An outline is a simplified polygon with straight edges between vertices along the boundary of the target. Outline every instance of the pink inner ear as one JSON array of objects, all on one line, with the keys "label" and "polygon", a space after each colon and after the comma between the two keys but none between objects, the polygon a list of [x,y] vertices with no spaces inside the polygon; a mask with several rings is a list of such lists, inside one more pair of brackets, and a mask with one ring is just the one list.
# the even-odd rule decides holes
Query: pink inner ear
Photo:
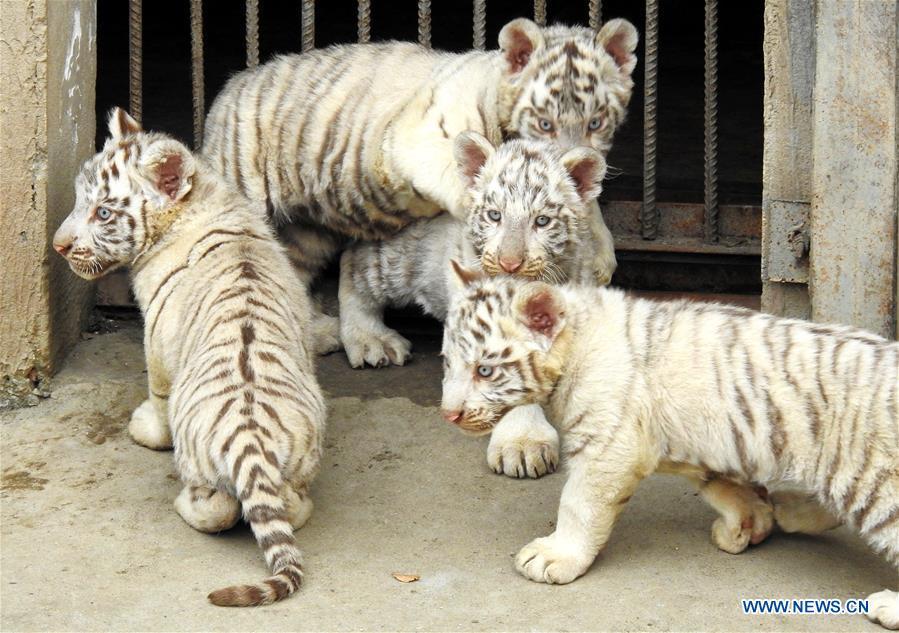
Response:
[{"label": "pink inner ear", "polygon": [[621,33],[617,33],[607,41],[604,48],[608,54],[612,56],[618,66],[621,67],[631,60],[632,54],[627,48],[624,40],[625,34]]},{"label": "pink inner ear", "polygon": [[466,145],[463,149],[464,159],[463,171],[465,176],[469,182],[473,182],[477,176],[486,161],[486,158],[481,149],[473,142]]},{"label": "pink inner ear", "polygon": [[533,44],[526,34],[518,30],[511,32],[511,43],[506,52],[506,59],[510,67],[511,73],[518,73],[526,66],[533,51]]},{"label": "pink inner ear", "polygon": [[594,185],[593,177],[596,166],[595,161],[588,159],[584,159],[572,167],[569,173],[576,185],[578,193],[582,198],[586,196],[588,192],[592,190]]},{"label": "pink inner ear", "polygon": [[531,297],[528,301],[525,308],[525,312],[527,317],[528,327],[532,330],[537,331],[546,336],[551,336],[557,321],[557,316],[554,304],[551,296],[544,292]]},{"label": "pink inner ear", "polygon": [[177,194],[180,189],[182,160],[181,155],[173,154],[166,157],[164,161],[160,163],[156,170],[157,188],[174,200]]}]

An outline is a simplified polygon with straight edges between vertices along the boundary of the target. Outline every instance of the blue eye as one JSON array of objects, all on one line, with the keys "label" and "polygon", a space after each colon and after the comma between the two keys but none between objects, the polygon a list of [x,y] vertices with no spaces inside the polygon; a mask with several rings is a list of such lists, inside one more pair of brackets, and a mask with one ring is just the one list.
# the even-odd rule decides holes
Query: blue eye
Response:
[{"label": "blue eye", "polygon": [[108,208],[103,207],[99,207],[96,212],[97,217],[101,220],[106,220],[111,217],[112,213]]},{"label": "blue eye", "polygon": [[493,375],[494,371],[493,367],[485,365],[479,365],[477,368],[477,372],[480,377],[484,378],[488,378]]},{"label": "blue eye", "polygon": [[539,125],[542,130],[547,132],[552,131],[554,127],[551,121],[542,117],[539,121]]},{"label": "blue eye", "polygon": [[601,126],[601,120],[599,117],[595,117],[589,122],[588,126],[589,130],[593,131],[598,130]]},{"label": "blue eye", "polygon": [[535,220],[535,224],[539,227],[544,227],[550,223],[550,217],[543,215],[539,215]]},{"label": "blue eye", "polygon": [[502,215],[498,210],[492,209],[487,212],[487,216],[494,222],[500,222]]}]

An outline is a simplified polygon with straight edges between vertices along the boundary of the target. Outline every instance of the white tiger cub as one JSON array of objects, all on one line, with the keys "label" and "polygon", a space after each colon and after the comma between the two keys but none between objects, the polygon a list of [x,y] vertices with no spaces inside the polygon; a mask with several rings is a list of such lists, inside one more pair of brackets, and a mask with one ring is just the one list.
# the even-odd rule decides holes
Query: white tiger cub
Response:
[{"label": "white tiger cub", "polygon": [[[443,397],[444,415],[468,433],[486,434],[511,407],[543,403],[563,434],[563,453],[570,474],[563,490],[555,532],[524,547],[516,557],[516,569],[533,581],[565,584],[584,574],[607,541],[616,518],[641,479],[658,470],[691,473],[711,482],[720,475],[748,483],[788,483],[808,490],[835,515],[855,527],[868,543],[899,567],[899,344],[857,329],[786,319],[721,305],[680,302],[658,303],[630,298],[618,290],[570,285],[559,287],[507,277],[481,278],[457,267],[464,289],[447,317],[443,351],[446,363]],[[868,597],[868,617],[887,628],[899,629],[899,594],[885,589]]]},{"label": "white tiger cub", "polygon": [[[495,149],[486,138],[475,132],[462,133],[455,142],[459,176],[467,184],[470,210],[466,223],[446,214],[411,225],[389,240],[358,243],[342,254],[339,292],[341,336],[351,366],[405,364],[412,348],[409,341],[383,323],[384,308],[416,304],[431,316],[444,320],[454,287],[449,266],[451,258],[467,262],[491,274],[514,274],[560,282],[567,279],[593,283],[590,267],[597,246],[590,234],[591,205],[600,192],[607,165],[601,153],[582,146],[562,153],[554,143],[519,140],[507,141]],[[538,477],[554,470],[558,461],[558,436],[538,405],[512,410],[500,424],[488,448],[488,465],[496,472],[518,477]]]},{"label": "white tiger cub", "polygon": [[[627,20],[609,20],[598,33],[582,27],[540,27],[525,18],[508,23],[499,34],[500,51],[449,54],[402,42],[342,45],[281,57],[233,76],[214,102],[207,120],[202,153],[236,188],[252,199],[264,201],[290,247],[289,254],[304,281],[309,282],[347,237],[366,240],[387,238],[417,219],[434,216],[445,210],[461,220],[467,216],[466,190],[454,171],[453,139],[464,130],[476,130],[497,145],[503,136],[548,138],[564,149],[583,145],[607,152],[615,129],[623,121],[632,90],[637,31]],[[614,249],[602,248],[594,264],[596,277],[606,283],[615,267]],[[593,229],[596,241],[611,246],[611,237],[594,205]]]},{"label": "white tiger cub", "polygon": [[120,266],[131,266],[133,288],[144,317],[149,399],[135,410],[128,430],[137,442],[154,449],[174,447],[176,467],[185,486],[175,501],[175,510],[196,530],[213,533],[233,527],[243,513],[261,547],[273,575],[259,584],[232,586],[209,593],[209,601],[222,606],[251,606],[271,603],[297,591],[303,578],[302,557],[292,532],[303,525],[313,510],[307,487],[318,471],[326,411],[309,350],[310,307],[307,293],[291,270],[290,262],[264,219],[264,209],[243,199],[182,144],[162,134],[144,132],[122,109],[115,109],[109,120],[110,137],[101,152],[86,162],[76,181],[76,206],[54,236],[54,248],[66,257],[74,273],[93,280]]}]

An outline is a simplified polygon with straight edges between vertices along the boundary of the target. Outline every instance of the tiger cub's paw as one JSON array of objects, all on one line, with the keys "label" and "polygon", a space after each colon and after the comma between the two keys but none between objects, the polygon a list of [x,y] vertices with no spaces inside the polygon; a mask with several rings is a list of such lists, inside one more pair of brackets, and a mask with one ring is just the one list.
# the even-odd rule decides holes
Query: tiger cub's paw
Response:
[{"label": "tiger cub's paw", "polygon": [[229,529],[235,525],[241,516],[241,507],[239,502],[228,493],[205,486],[185,486],[174,501],[175,509],[188,525],[199,531],[207,533],[215,533]]},{"label": "tiger cub's paw", "polygon": [[515,561],[515,567],[523,575],[532,581],[550,584],[568,584],[586,572],[593,561],[594,557],[581,551],[576,545],[563,543],[565,542],[554,534],[550,536],[536,539],[520,550]]},{"label": "tiger cub's paw", "polygon": [[338,318],[322,313],[314,313],[312,321],[312,327],[313,351],[318,355],[326,355],[337,351],[341,348],[340,325]]},{"label": "tiger cub's paw", "polygon": [[[508,420],[504,418],[494,429],[488,446],[487,457],[488,466],[496,473],[515,478],[538,478],[556,471],[559,461],[559,436],[553,427],[545,422],[522,420]],[[516,415],[517,410],[513,410],[506,417]]]},{"label": "tiger cub's paw", "polygon": [[344,332],[343,343],[350,365],[354,368],[363,368],[366,364],[375,367],[384,367],[391,364],[403,366],[411,356],[411,342],[392,330],[386,329],[383,333],[378,333],[356,330],[351,333]]},{"label": "tiger cub's paw", "polygon": [[899,593],[888,590],[884,590],[873,594],[867,597],[868,607],[867,617],[872,621],[879,624],[886,629],[895,630],[899,630]]},{"label": "tiger cub's paw", "polygon": [[167,420],[160,419],[152,402],[148,399],[135,409],[131,417],[128,428],[130,435],[135,442],[143,446],[156,450],[165,450],[173,448],[172,439]]},{"label": "tiger cub's paw", "polygon": [[778,491],[771,494],[771,500],[774,506],[774,514],[776,522],[782,531],[789,533],[819,534],[839,526],[842,522],[833,515],[812,496],[804,493],[792,491]]}]

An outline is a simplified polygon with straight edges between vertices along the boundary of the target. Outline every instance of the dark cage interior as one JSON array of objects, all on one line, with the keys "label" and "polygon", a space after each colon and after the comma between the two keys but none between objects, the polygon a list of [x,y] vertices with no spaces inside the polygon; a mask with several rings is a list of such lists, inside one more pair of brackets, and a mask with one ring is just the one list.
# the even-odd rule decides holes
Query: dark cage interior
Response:
[{"label": "dark cage interior", "polygon": [[[607,180],[602,200],[608,222],[618,242],[619,270],[612,283],[634,288],[745,292],[759,293],[759,248],[763,119],[762,0],[722,2],[718,10],[718,201],[721,206],[721,239],[710,247],[688,241],[641,241],[634,222],[643,194],[644,123],[643,116],[644,47],[639,45],[634,94],[626,124],[619,130],[609,160],[615,175]],[[660,234],[669,229],[702,235],[704,178],[704,49],[705,4],[700,0],[659,0],[657,155],[656,199],[661,213]],[[190,3],[186,0],[143,1],[143,122],[146,127],[167,131],[192,141]],[[205,102],[207,109],[228,77],[246,65],[245,0],[208,0],[203,3]],[[101,0],[99,7],[97,118],[103,121],[110,107],[129,103],[129,3],[122,0]],[[260,0],[259,29],[260,60],[264,62],[277,53],[300,52],[302,28],[300,1]],[[472,2],[431,1],[431,44],[436,48],[459,51],[472,47]],[[418,3],[414,0],[371,1],[371,39],[418,39]],[[315,3],[315,46],[357,41],[357,3],[353,0],[331,0]],[[534,3],[525,1],[487,0],[486,47],[495,48],[500,27],[517,16],[533,17]],[[546,1],[548,22],[588,24],[588,0]],[[601,2],[602,18],[623,17],[633,22],[643,36],[645,28],[644,2],[608,0]],[[102,142],[105,126],[98,126],[98,143]]]}]

